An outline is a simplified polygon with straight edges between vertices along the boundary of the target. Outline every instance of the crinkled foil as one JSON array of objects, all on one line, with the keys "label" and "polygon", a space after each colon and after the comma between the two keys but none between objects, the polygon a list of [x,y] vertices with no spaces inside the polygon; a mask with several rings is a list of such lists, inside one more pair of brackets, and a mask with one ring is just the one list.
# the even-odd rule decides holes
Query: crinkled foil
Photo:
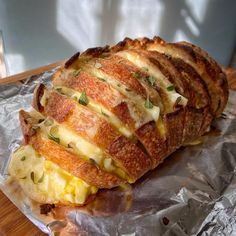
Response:
[{"label": "crinkled foil", "polygon": [[181,148],[164,161],[159,167],[148,173],[132,186],[128,185],[110,190],[100,190],[95,199],[83,207],[56,207],[47,215],[40,215],[40,206],[26,197],[17,184],[9,182],[7,168],[11,154],[23,141],[18,118],[18,113],[21,108],[29,110],[33,91],[37,83],[42,82],[47,83],[50,87],[50,77],[54,71],[50,71],[40,75],[28,78],[21,83],[19,82],[13,85],[0,86],[0,188],[16,206],[37,226],[43,231],[49,234],[82,235],[166,235],[236,235],[236,177],[235,172],[236,168],[236,93],[231,91],[229,101],[223,116],[214,122],[215,131],[203,138],[203,144]]}]

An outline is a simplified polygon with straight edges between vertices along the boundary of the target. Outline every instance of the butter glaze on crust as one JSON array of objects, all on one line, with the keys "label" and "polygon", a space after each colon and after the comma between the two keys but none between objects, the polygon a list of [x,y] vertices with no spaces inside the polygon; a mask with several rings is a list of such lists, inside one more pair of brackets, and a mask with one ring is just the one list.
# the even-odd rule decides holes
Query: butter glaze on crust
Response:
[{"label": "butter glaze on crust", "polygon": [[[50,140],[37,130],[33,128],[34,118],[24,111],[20,111],[20,120],[25,142],[30,144],[38,152],[68,172],[84,180],[87,184],[102,188],[111,188],[119,185],[125,181],[134,182],[151,169],[155,168],[170,154],[184,144],[195,140],[207,131],[213,119],[221,114],[226,104],[228,97],[228,87],[225,75],[219,66],[204,50],[187,42],[169,43],[158,37],[152,39],[142,38],[133,40],[126,38],[114,46],[108,46],[89,49],[82,53],[78,53],[73,56],[60,68],[56,71],[52,78],[53,88],[49,90],[40,84],[35,91],[32,106],[44,116],[51,118],[56,121],[58,126],[66,128],[91,144],[97,147],[123,171],[128,175],[121,178],[116,174],[109,172],[102,166],[97,166],[85,159],[82,155],[76,154],[54,140]],[[78,103],[82,93],[87,97],[89,105]]]}]

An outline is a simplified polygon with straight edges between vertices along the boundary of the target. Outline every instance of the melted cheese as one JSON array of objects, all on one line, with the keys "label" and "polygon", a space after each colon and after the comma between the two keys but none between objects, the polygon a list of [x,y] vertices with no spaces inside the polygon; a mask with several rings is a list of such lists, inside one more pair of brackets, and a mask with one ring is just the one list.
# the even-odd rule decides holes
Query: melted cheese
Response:
[{"label": "melted cheese", "polygon": [[46,119],[45,121],[37,125],[36,125],[44,135],[48,137],[53,136],[57,140],[58,140],[60,144],[67,148],[73,153],[78,154],[86,160],[92,161],[91,159],[100,167],[104,168],[106,171],[111,172],[116,174],[120,177],[124,179],[129,180],[128,175],[112,161],[112,159],[107,156],[102,149],[95,145],[87,141],[63,125],[58,123],[54,120],[50,119]]},{"label": "melted cheese", "polygon": [[128,105],[129,110],[132,117],[135,122],[135,127],[136,129],[140,127],[144,124],[152,120],[153,120],[157,121],[159,117],[160,112],[160,108],[154,105],[153,106],[152,108],[147,108],[144,106],[145,102],[145,100],[139,95],[133,91],[128,88],[127,87],[127,86],[121,83],[114,78],[113,78],[100,70],[94,67],[90,68],[89,66],[88,71],[94,75],[94,76],[104,78],[109,85],[110,85],[126,97],[125,101]]},{"label": "melted cheese", "polygon": [[134,52],[125,51],[121,51],[116,54],[130,61],[138,67],[141,68],[147,68],[148,70],[148,74],[154,77],[159,86],[161,86],[168,95],[168,97],[170,101],[172,104],[170,108],[174,109],[173,108],[175,103],[178,98],[181,97],[180,101],[179,102],[180,105],[186,106],[188,100],[183,96],[175,91],[176,90],[170,91],[166,90],[167,87],[172,85],[166,77],[155,67],[148,61],[143,58],[138,54]]},{"label": "melted cheese", "polygon": [[17,180],[26,194],[31,198],[41,203],[62,203],[83,204],[88,196],[97,192],[97,188],[89,185],[82,180],[78,178],[73,176],[56,165],[38,154],[30,145],[26,145],[19,148],[12,156],[11,161],[9,165],[9,173],[12,178]]},{"label": "melted cheese", "polygon": [[[106,114],[106,116],[104,116],[108,121],[118,129],[120,133],[129,138],[132,137],[132,132],[116,117],[113,113],[108,110],[103,106],[94,102],[91,98],[89,98],[89,102],[87,106],[87,107],[91,108],[91,110],[95,111],[101,114]],[[60,89],[62,93],[77,100],[78,102],[80,95],[81,97],[81,93],[72,89],[62,86],[56,86],[55,89]]]}]

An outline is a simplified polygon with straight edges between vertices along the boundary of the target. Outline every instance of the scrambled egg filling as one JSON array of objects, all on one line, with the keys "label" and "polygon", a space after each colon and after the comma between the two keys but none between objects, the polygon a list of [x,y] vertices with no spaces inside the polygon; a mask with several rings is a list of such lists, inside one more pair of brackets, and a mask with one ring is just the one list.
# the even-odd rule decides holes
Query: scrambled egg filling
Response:
[{"label": "scrambled egg filling", "polygon": [[97,192],[97,188],[89,185],[82,180],[72,175],[59,167],[55,164],[50,161],[46,160],[43,156],[39,155],[30,145],[26,145],[20,147],[13,155],[11,161],[9,165],[9,170],[10,176],[18,181],[25,192],[29,196],[36,201],[43,203],[59,203],[84,204],[88,196]]}]

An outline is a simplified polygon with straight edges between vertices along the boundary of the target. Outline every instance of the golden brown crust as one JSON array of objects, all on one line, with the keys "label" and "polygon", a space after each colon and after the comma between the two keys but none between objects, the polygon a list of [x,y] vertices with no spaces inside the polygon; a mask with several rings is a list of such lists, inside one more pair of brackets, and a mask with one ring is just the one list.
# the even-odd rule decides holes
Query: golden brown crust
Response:
[{"label": "golden brown crust", "polygon": [[[111,124],[107,122],[104,116],[92,111],[88,108],[86,106],[80,105],[75,101],[64,96],[56,92],[52,91],[47,91],[48,94],[44,109],[44,115],[48,116],[54,119],[59,123],[63,125],[73,131],[78,135],[83,138],[101,148],[120,166],[127,172],[130,177],[136,179],[142,175],[145,171],[150,169],[149,157],[145,154],[133,143],[125,137],[122,136]],[[127,160],[121,158],[120,154],[109,148],[113,147],[113,143],[117,143],[117,140],[122,140],[125,145],[121,146],[122,152],[129,154],[129,158],[132,163],[135,163],[131,166],[127,164]],[[131,146],[133,152],[128,152]],[[139,159],[136,157],[138,153]],[[138,167],[138,170],[133,169]],[[142,170],[140,174],[141,168]]]},{"label": "golden brown crust", "polygon": [[131,177],[132,181],[135,181],[148,171],[151,167],[151,162],[149,158],[142,152],[137,147],[134,143],[131,143],[126,139],[122,136],[121,136],[111,144],[108,148],[110,154],[115,156],[120,161],[122,161],[122,163],[125,168],[126,169],[130,171],[128,172]]},{"label": "golden brown crust", "polygon": [[83,180],[87,183],[91,185],[95,186],[99,188],[111,188],[120,185],[123,181],[118,177],[112,174],[99,169],[94,165],[85,160],[81,157],[72,153],[60,145],[50,140],[45,137],[40,133],[36,131],[32,132],[32,124],[29,120],[30,116],[27,112],[21,111],[20,115],[20,119],[23,124],[27,124],[27,128],[23,130],[24,137],[27,137],[27,143],[31,145],[37,152],[43,156],[48,160],[56,164],[63,169],[67,171],[71,174]]},{"label": "golden brown crust", "polygon": [[166,129],[167,135],[166,134],[167,140],[167,146],[168,152],[166,153],[171,153],[182,145],[183,132],[184,128],[184,124],[185,112],[184,108],[180,108],[174,112],[166,114],[163,118]]},{"label": "golden brown crust", "polygon": [[[156,50],[167,55],[171,57],[181,57],[181,61],[182,60],[188,63],[193,66],[194,64],[194,68],[200,75],[206,83],[208,87],[209,92],[211,96],[211,102],[213,107],[212,111],[217,117],[221,113],[227,102],[228,96],[228,87],[225,75],[217,64],[213,59],[207,59],[204,57],[211,58],[205,53],[203,53],[203,50],[196,50],[196,47],[194,48],[186,44],[174,43],[167,43],[159,37],[155,37],[152,39],[144,38],[132,40],[128,38],[125,39],[121,42],[114,46],[110,48],[111,52],[117,52],[123,50],[131,49],[135,49]],[[218,72],[216,77],[216,71]]]},{"label": "golden brown crust", "polygon": [[[59,124],[63,125],[84,139],[102,149],[107,156],[112,158],[118,166],[126,172],[132,181],[137,180],[150,169],[156,167],[160,162],[184,143],[192,141],[206,132],[213,118],[218,116],[225,106],[228,98],[228,87],[225,75],[217,63],[204,51],[198,47],[186,42],[174,43],[168,43],[157,36],[152,39],[144,38],[134,40],[127,38],[112,47],[107,46],[89,49],[81,54],[77,53],[62,66],[53,76],[53,86],[64,86],[81,93],[85,92],[90,101],[108,110],[117,117],[123,126],[131,131],[137,140],[130,140],[122,135],[119,128],[106,117],[93,108],[80,105],[67,96],[62,95],[56,92],[47,91],[44,106],[40,102],[45,88],[40,84],[34,94],[33,107],[40,112],[56,120]],[[119,184],[123,181],[116,176],[96,167],[81,157],[72,153],[65,148],[46,138],[40,133],[32,128],[32,120],[26,112],[20,111],[20,119],[25,142],[31,144],[35,150],[64,169],[88,183],[101,188],[110,188]],[[142,105],[136,106],[137,98],[143,103],[148,100],[160,107],[161,115],[161,122],[142,118],[148,114]],[[181,95],[188,99],[187,106],[180,105],[176,92],[171,99],[165,84],[174,84],[174,89]],[[150,82],[151,72],[140,66],[144,64],[149,66],[157,73],[156,83]],[[121,90],[125,88],[133,93],[127,93]],[[104,75],[108,80],[97,76]],[[176,103],[173,105],[172,99],[176,99]],[[136,60],[140,61],[137,65]]]},{"label": "golden brown crust", "polygon": [[152,168],[155,168],[165,156],[167,152],[167,146],[165,137],[161,135],[159,130],[158,130],[154,121],[150,121],[150,122],[145,124],[135,131],[136,134],[138,138],[145,148],[152,159]]}]

